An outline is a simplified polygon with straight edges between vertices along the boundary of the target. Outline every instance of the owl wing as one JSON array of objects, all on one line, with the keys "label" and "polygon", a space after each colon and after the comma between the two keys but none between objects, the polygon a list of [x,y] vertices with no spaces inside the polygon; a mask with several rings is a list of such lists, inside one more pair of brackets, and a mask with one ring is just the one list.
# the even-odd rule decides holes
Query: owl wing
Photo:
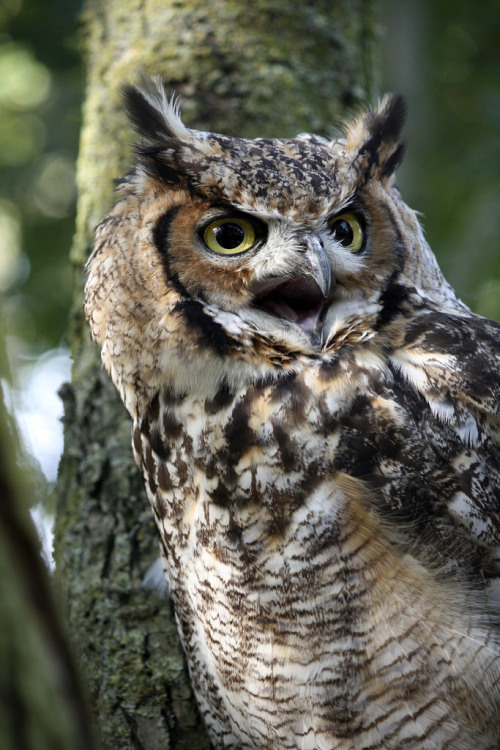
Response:
[{"label": "owl wing", "polygon": [[417,433],[415,451],[427,457],[420,467],[420,494],[427,492],[434,509],[429,515],[442,530],[448,544],[469,547],[467,554],[472,567],[480,568],[488,578],[500,572],[500,325],[468,312],[446,311],[427,306],[407,321],[401,343],[393,352],[391,362],[396,376],[411,388],[419,403],[428,407],[416,421]]},{"label": "owl wing", "polygon": [[[374,344],[379,357],[387,362],[388,372],[381,378],[374,370],[367,388],[359,386],[358,394],[340,420],[340,436],[336,451],[335,468],[364,481],[370,492],[370,502],[377,515],[396,527],[409,553],[433,557],[437,565],[474,581],[474,585],[483,585],[500,574],[500,325],[475,315],[465,309],[444,310],[428,301],[416,303],[405,294],[406,304],[388,325],[389,335]],[[369,361],[357,354],[357,364],[348,365],[351,382],[366,383]]]},{"label": "owl wing", "polygon": [[[466,443],[474,444],[483,432],[498,444],[500,437],[500,324],[472,314],[465,314],[429,308],[419,313],[406,325],[404,339],[401,346],[396,350],[393,360],[400,371],[425,397],[433,411],[445,414],[452,405],[466,411],[470,415],[468,424],[460,423],[460,430]],[[481,427],[477,435],[473,420],[479,420]]]}]

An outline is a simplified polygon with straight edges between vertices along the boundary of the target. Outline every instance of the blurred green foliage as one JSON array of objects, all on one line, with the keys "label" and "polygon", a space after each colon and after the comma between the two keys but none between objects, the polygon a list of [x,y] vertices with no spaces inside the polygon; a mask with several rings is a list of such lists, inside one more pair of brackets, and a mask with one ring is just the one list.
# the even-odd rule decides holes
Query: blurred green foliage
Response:
[{"label": "blurred green foliage", "polygon": [[2,317],[10,335],[25,341],[29,351],[35,355],[59,344],[64,338],[72,290],[72,281],[68,257],[73,232],[76,194],[74,177],[80,118],[82,87],[82,66],[78,43],[77,17],[81,6],[80,0],[3,0],[0,10],[0,292],[4,293]]},{"label": "blurred green foliage", "polygon": [[[408,152],[399,180],[408,204],[422,212],[426,233],[446,275],[468,304],[481,313],[500,320],[500,213],[499,209],[500,137],[500,13],[497,0],[485,0],[479,5],[463,0],[381,0],[381,45],[385,61],[380,91],[398,89],[408,97],[410,111],[407,132]],[[78,18],[82,0],[2,0],[0,11],[0,292],[6,293],[3,314],[10,334],[23,338],[34,355],[63,342],[73,287],[68,256],[74,224],[75,196],[74,176],[83,83],[82,66],[78,38]]]},{"label": "blurred green foliage", "polygon": [[447,278],[467,304],[483,315],[500,321],[500,7],[497,0],[483,0],[479,4],[466,0],[382,0],[382,20],[386,28],[383,50],[385,61],[383,80],[385,90],[399,90],[407,96],[409,103],[409,118],[406,130],[407,154],[399,175],[399,182],[406,201],[423,215],[422,220],[427,236]]}]

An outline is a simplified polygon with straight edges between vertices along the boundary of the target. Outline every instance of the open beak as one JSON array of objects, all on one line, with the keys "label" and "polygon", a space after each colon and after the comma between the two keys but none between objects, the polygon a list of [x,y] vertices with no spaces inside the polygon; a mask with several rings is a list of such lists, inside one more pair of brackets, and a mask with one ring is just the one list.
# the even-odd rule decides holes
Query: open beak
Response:
[{"label": "open beak", "polygon": [[271,277],[254,284],[251,289],[254,296],[254,304],[271,313],[298,325],[309,335],[317,333],[319,319],[331,290],[331,266],[322,244],[313,232],[305,232],[302,238],[301,249],[297,254],[293,268],[290,273],[279,277]]}]

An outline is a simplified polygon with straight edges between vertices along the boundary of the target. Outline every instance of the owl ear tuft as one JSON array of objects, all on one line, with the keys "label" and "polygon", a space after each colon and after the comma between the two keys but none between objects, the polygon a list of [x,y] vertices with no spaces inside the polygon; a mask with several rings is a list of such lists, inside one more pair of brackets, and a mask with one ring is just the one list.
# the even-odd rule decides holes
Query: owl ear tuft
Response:
[{"label": "owl ear tuft", "polygon": [[404,150],[404,144],[401,140],[401,133],[406,117],[407,108],[404,97],[399,94],[392,94],[384,97],[377,108],[368,110],[364,115],[347,128],[347,146],[351,148],[357,152],[357,160],[365,179],[386,179],[392,176],[402,161]]},{"label": "owl ear tuft", "polygon": [[125,85],[122,89],[122,96],[125,109],[133,125],[145,144],[153,146],[160,146],[172,138],[183,140],[190,140],[190,131],[183,123],[180,116],[179,100],[174,96],[169,97],[163,81],[158,75],[150,79],[143,79],[141,86]]},{"label": "owl ear tuft", "polygon": [[143,79],[141,86],[125,85],[122,89],[123,104],[130,120],[141,138],[141,142],[136,149],[138,160],[134,173],[136,177],[136,185],[140,187],[144,175],[154,178],[171,187],[192,187],[192,169],[185,163],[190,161],[189,155],[194,153],[196,149],[195,131],[188,129],[181,120],[179,108],[179,100],[173,96],[169,97],[162,79],[157,76],[150,79]]}]

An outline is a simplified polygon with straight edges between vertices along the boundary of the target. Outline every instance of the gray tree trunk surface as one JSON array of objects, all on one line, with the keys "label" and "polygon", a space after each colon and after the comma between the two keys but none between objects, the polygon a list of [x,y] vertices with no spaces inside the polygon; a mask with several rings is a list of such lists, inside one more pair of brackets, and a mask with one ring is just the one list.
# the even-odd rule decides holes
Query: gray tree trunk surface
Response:
[{"label": "gray tree trunk surface", "polygon": [[374,96],[374,60],[377,31],[374,0],[219,0],[215,3],[204,0],[148,0],[88,0],[83,17],[87,76],[81,146],[78,167],[79,198],[77,228],[71,257],[75,270],[74,308],[69,335],[74,361],[72,384],[63,387],[65,446],[59,474],[55,551],[57,582],[90,697],[93,718],[105,749],[165,750],[169,748],[199,750],[210,747],[195,706],[170,604],[140,589],[144,574],[158,554],[157,535],[130,445],[130,421],[101,365],[97,349],[91,342],[82,314],[83,265],[91,250],[94,227],[114,202],[112,180],[127,171],[133,135],[120,108],[120,85],[138,81],[142,73],[161,75],[182,98],[184,119],[191,127],[240,136],[292,136],[303,130],[328,135],[342,114]]}]

